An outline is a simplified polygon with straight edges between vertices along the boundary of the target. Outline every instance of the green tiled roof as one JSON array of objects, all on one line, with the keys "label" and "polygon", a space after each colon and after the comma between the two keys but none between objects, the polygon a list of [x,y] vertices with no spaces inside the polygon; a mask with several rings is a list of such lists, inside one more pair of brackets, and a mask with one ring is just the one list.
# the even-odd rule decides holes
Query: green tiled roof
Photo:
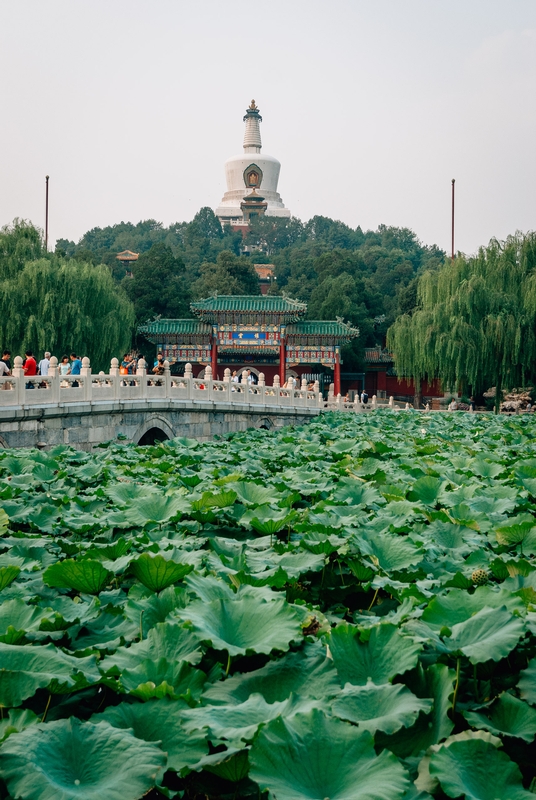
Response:
[{"label": "green tiled roof", "polygon": [[359,329],[355,328],[341,320],[333,321],[318,321],[308,320],[298,322],[288,326],[287,331],[288,337],[297,338],[308,336],[315,337],[331,337],[348,341],[359,336]]},{"label": "green tiled roof", "polygon": [[193,319],[160,319],[145,323],[144,325],[138,326],[138,332],[145,335],[157,336],[158,335],[176,334],[185,335],[208,336],[212,335],[212,328],[209,324]]},{"label": "green tiled roof", "polygon": [[213,312],[244,312],[286,314],[304,314],[307,308],[306,303],[283,296],[269,295],[251,295],[237,296],[217,295],[190,303],[191,311],[197,315]]}]

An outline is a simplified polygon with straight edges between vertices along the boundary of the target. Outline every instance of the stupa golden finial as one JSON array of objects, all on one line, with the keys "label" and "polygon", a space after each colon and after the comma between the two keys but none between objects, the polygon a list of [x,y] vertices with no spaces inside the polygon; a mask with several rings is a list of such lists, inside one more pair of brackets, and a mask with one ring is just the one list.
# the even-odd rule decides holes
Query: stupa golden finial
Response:
[{"label": "stupa golden finial", "polygon": [[253,100],[252,98],[251,103],[249,108],[252,110],[256,110],[257,108],[254,98]]}]

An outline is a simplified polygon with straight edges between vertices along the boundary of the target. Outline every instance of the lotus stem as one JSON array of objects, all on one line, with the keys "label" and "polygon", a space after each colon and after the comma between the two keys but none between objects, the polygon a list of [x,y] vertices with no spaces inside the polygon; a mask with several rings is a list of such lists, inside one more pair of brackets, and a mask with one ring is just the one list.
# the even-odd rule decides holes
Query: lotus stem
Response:
[{"label": "lotus stem", "polygon": [[231,662],[231,655],[229,651],[228,653],[228,657],[225,675],[225,677],[227,677],[229,673]]},{"label": "lotus stem", "polygon": [[379,588],[376,590],[372,600],[367,610],[370,611],[374,605],[376,601],[379,592]]},{"label": "lotus stem", "polygon": [[453,696],[452,709],[452,713],[454,717],[456,710],[457,695],[459,687],[460,671],[460,662],[461,660],[458,656],[457,660],[456,671],[456,680],[454,692]]},{"label": "lotus stem", "polygon": [[140,613],[140,642],[143,641],[143,615],[144,611],[143,609]]},{"label": "lotus stem", "polygon": [[47,714],[50,704],[52,696],[50,692],[49,696],[45,709],[44,713],[41,720],[41,723],[44,723],[46,718]]}]

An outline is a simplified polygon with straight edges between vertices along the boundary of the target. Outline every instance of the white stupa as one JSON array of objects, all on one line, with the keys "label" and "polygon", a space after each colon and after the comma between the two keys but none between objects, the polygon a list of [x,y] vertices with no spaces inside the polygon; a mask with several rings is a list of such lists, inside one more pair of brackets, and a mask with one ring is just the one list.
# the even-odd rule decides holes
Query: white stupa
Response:
[{"label": "white stupa", "polygon": [[227,189],[215,213],[223,224],[246,224],[251,217],[264,215],[290,218],[290,211],[285,207],[277,189],[281,163],[270,155],[261,155],[261,147],[260,122],[263,120],[253,99],[245,115],[244,153],[230,158],[225,162],[225,170]]}]

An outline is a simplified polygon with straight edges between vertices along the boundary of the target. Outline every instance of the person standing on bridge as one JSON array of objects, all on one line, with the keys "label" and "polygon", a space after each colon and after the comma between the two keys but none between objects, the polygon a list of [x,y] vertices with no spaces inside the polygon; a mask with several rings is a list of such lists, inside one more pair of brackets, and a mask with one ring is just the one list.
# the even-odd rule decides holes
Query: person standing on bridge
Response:
[{"label": "person standing on bridge", "polygon": [[42,376],[47,376],[48,374],[50,363],[51,353],[47,351],[44,354],[44,358],[39,361],[38,368],[39,374]]}]

